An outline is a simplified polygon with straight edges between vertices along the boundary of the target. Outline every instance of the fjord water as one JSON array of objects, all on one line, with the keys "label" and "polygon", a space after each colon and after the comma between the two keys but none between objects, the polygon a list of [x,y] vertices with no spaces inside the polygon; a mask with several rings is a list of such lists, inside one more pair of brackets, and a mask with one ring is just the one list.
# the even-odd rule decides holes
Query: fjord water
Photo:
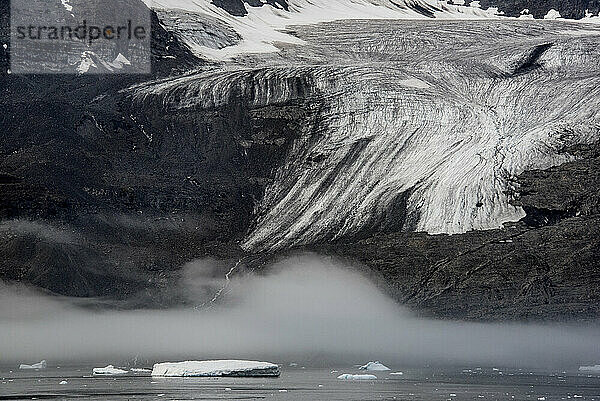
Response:
[{"label": "fjord water", "polygon": [[362,372],[351,366],[321,368],[294,366],[284,363],[280,378],[153,378],[146,374],[133,374],[111,377],[92,377],[90,365],[79,365],[51,366],[46,370],[34,372],[12,371],[10,366],[0,366],[0,400],[28,399],[145,400],[222,400],[245,399],[302,400],[414,400],[430,401],[443,400],[559,400],[567,399],[597,400],[600,395],[600,376],[579,373],[575,370],[564,371],[544,369],[506,369],[494,367],[463,367],[441,368],[421,367],[397,368],[403,375],[391,375],[387,372],[374,372],[379,378],[373,381],[341,381],[336,378],[340,372]]}]

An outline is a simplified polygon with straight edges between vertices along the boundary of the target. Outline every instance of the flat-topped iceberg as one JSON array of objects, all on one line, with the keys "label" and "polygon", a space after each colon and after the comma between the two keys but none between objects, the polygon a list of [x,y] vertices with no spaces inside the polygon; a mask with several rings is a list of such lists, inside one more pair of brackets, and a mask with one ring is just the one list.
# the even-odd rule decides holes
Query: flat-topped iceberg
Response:
[{"label": "flat-topped iceberg", "polygon": [[19,369],[45,369],[47,366],[46,360],[43,360],[39,362],[31,365],[25,364],[20,364]]},{"label": "flat-topped iceberg", "polygon": [[265,362],[238,360],[207,360],[205,361],[189,361],[173,363],[158,363],[154,365],[152,372],[152,376],[180,377],[207,377],[224,376],[247,377],[277,377],[280,375],[279,366],[273,363]]},{"label": "flat-topped iceberg", "polygon": [[579,371],[597,372],[600,373],[600,365],[594,365],[592,366],[581,366],[579,367]]},{"label": "flat-topped iceberg", "polygon": [[363,370],[372,371],[388,371],[391,369],[389,368],[378,361],[371,361],[364,365],[359,367],[359,369]]},{"label": "flat-topped iceberg", "polygon": [[93,370],[93,374],[96,375],[118,375],[127,373],[127,371],[122,369],[116,368],[112,365],[109,365],[103,368],[94,368]]},{"label": "flat-topped iceberg", "polygon": [[337,379],[344,380],[375,380],[378,378],[374,375],[368,374],[342,374],[337,377]]}]

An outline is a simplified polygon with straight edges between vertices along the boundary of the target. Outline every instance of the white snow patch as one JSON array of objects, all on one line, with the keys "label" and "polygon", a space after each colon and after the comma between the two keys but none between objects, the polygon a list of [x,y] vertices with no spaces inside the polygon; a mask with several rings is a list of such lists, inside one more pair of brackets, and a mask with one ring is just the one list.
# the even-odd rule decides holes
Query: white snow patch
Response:
[{"label": "white snow patch", "polygon": [[69,12],[72,17],[74,17],[74,14],[72,13],[73,7],[74,6],[70,5],[70,0],[61,0],[61,2],[64,8]]},{"label": "white snow patch", "polygon": [[38,370],[41,369],[45,369],[47,366],[46,360],[43,360],[39,362],[31,365],[25,364],[20,364],[19,369],[23,369],[25,370],[30,369],[34,369]]},{"label": "white snow patch", "polygon": [[241,360],[208,360],[206,361],[189,361],[173,363],[158,363],[154,365],[151,376],[184,377],[201,377],[224,376],[279,376],[279,366],[273,363]]},{"label": "white snow patch", "polygon": [[378,378],[374,375],[368,374],[342,374],[337,377],[337,379],[344,380],[375,380]]},{"label": "white snow patch", "polygon": [[362,366],[359,367],[360,370],[375,371],[387,371],[392,370],[378,361],[371,361],[366,364]]},{"label": "white snow patch", "polygon": [[93,370],[93,374],[96,375],[118,375],[127,373],[127,371],[122,369],[116,368],[112,365],[109,365],[103,368],[94,368]]},{"label": "white snow patch", "polygon": [[119,53],[117,57],[115,59],[111,64],[116,68],[123,68],[123,66],[127,65],[131,65],[131,63],[123,54]]}]

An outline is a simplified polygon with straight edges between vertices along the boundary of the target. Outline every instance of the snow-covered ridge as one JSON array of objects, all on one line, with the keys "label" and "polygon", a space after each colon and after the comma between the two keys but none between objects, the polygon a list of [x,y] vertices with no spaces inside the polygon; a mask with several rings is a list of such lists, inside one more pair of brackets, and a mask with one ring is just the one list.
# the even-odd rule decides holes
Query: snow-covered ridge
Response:
[{"label": "snow-covered ridge", "polygon": [[[483,10],[479,8],[452,4],[441,0],[289,0],[289,10],[285,10],[265,3],[262,7],[253,7],[246,5],[247,15],[243,17],[234,17],[208,0],[157,0],[152,2],[148,0],[147,4],[157,10],[168,10],[181,13],[182,18],[162,18],[161,23],[169,30],[178,33],[181,39],[199,56],[211,59],[222,60],[230,59],[241,54],[270,52],[277,51],[280,44],[302,44],[301,40],[283,30],[292,25],[305,25],[338,20],[399,19],[467,19],[498,18],[498,10],[494,8]],[[231,36],[229,31],[233,30],[241,39],[237,44],[214,48],[215,36],[219,36],[219,25],[228,27],[222,30],[223,40]],[[202,22],[212,33],[212,39],[191,33],[189,27]],[[191,19],[192,15],[196,15],[196,23]]]}]

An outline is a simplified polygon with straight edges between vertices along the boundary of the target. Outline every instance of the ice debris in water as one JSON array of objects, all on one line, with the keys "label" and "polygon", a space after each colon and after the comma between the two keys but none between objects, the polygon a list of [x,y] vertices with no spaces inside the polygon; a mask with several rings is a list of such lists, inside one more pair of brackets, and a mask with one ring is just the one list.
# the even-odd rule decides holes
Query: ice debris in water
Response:
[{"label": "ice debris in water", "polygon": [[589,366],[581,366],[579,367],[579,371],[584,371],[599,372],[600,374],[600,366],[598,363],[597,365]]},{"label": "ice debris in water", "polygon": [[371,361],[366,364],[358,368],[362,370],[373,371],[388,371],[391,369],[389,368],[378,361]]},{"label": "ice debris in water", "polygon": [[33,365],[24,364],[20,364],[19,369],[45,369],[47,366],[46,360],[43,360],[38,363],[32,364]]},{"label": "ice debris in water", "polygon": [[122,369],[116,368],[112,365],[109,365],[103,368],[94,368],[93,370],[93,374],[96,375],[116,375],[123,374],[127,373],[127,371]]},{"label": "ice debris in water", "polygon": [[374,375],[368,374],[342,374],[337,377],[337,379],[344,380],[375,380],[378,378]]},{"label": "ice debris in water", "polygon": [[154,365],[152,372],[152,376],[189,377],[234,376],[257,377],[273,376],[276,377],[280,375],[279,366],[273,363],[241,360],[208,360],[204,361],[189,361],[173,363],[158,363]]}]

